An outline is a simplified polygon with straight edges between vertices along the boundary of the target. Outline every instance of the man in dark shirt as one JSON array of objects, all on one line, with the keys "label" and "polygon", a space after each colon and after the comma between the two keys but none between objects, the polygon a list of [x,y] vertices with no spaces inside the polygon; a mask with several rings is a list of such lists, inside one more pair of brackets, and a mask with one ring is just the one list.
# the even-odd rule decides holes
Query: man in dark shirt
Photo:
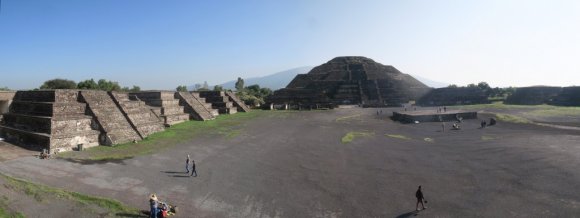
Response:
[{"label": "man in dark shirt", "polygon": [[424,205],[423,201],[425,200],[423,194],[421,190],[421,186],[419,186],[417,192],[416,190],[416,194],[415,194],[417,199],[416,208],[417,211],[419,211],[419,207],[418,209],[419,204],[421,204],[423,210],[427,208]]},{"label": "man in dark shirt", "polygon": [[192,163],[192,167],[191,176],[194,176],[195,173],[195,177],[197,177],[196,166],[195,162],[192,158],[191,163]]}]

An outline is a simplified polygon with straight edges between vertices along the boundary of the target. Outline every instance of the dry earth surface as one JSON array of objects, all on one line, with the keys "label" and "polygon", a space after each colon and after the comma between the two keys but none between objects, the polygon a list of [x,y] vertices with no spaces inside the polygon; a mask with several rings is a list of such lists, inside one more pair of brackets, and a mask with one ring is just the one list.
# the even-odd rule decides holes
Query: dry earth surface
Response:
[{"label": "dry earth surface", "polygon": [[[441,123],[402,124],[391,121],[388,117],[393,109],[382,109],[382,115],[376,115],[377,109],[350,108],[325,111],[277,112],[277,116],[266,116],[255,118],[237,127],[241,133],[234,137],[212,134],[207,134],[150,155],[145,155],[117,162],[73,162],[61,159],[41,160],[33,156],[27,155],[0,163],[0,172],[15,177],[50,186],[119,200],[131,206],[146,210],[148,206],[147,195],[157,193],[160,199],[179,206],[180,212],[176,217],[475,217],[573,217],[580,214],[580,172],[580,132],[527,124],[500,123],[489,128],[479,129],[479,120],[466,120],[459,131],[441,131]],[[71,205],[47,202],[51,208],[63,212],[52,216],[45,216],[42,204],[34,204],[27,201],[24,195],[17,196],[0,187],[0,196],[7,196],[9,204],[28,217],[79,217],[76,211],[67,212]],[[419,184],[423,186],[429,209],[415,213],[414,192]],[[185,174],[185,154],[190,154],[197,164],[199,177],[190,177]]]}]

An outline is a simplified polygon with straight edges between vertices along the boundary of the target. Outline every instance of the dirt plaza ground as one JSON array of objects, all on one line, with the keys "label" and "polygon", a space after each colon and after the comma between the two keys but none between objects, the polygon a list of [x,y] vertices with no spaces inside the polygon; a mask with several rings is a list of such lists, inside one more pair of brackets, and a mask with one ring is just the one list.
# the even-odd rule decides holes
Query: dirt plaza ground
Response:
[{"label": "dirt plaza ground", "polygon": [[[92,195],[116,199],[135,208],[148,210],[148,194],[155,193],[163,200],[179,206],[180,213],[175,217],[468,217],[573,217],[580,214],[580,191],[577,187],[580,182],[580,132],[531,124],[517,124],[502,122],[484,129],[479,128],[480,120],[465,120],[460,131],[442,130],[441,123],[401,124],[388,119],[393,109],[350,108],[324,111],[258,112],[277,116],[259,116],[235,127],[238,134],[227,136],[216,134],[205,134],[192,140],[149,154],[114,162],[81,162],[62,159],[41,160],[31,155],[25,155],[0,162],[0,172],[36,183]],[[15,199],[7,206],[19,210],[27,217],[42,217],[42,211]],[[422,185],[429,209],[415,213],[414,193],[418,185]],[[198,178],[185,175],[185,158],[189,153],[197,164]],[[57,216],[78,217],[78,212],[62,212]],[[479,117],[486,120],[491,115],[484,114]],[[54,210],[60,210],[56,204]]]}]

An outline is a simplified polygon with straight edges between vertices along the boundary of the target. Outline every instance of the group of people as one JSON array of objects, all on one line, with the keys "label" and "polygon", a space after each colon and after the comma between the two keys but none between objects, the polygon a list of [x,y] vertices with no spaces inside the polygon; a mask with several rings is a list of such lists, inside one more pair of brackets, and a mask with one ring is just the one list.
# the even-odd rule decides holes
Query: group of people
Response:
[{"label": "group of people", "polygon": [[490,122],[488,123],[484,120],[481,121],[481,128],[485,128],[485,127],[494,125],[496,124],[496,120],[494,118],[490,118]]},{"label": "group of people", "polygon": [[438,113],[445,112],[446,112],[446,108],[447,110],[446,106],[442,107],[438,107],[437,110]]},{"label": "group of people", "polygon": [[167,203],[159,201],[156,195],[157,194],[152,194],[149,199],[150,205],[150,218],[165,218],[172,214],[176,213],[176,207],[172,207],[167,204]]}]

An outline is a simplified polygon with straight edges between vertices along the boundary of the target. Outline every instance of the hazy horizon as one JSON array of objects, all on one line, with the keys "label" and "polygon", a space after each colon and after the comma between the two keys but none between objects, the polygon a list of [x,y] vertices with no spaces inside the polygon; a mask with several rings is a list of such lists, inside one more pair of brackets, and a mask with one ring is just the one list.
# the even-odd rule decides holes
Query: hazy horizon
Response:
[{"label": "hazy horizon", "polygon": [[190,2],[165,2],[142,0],[67,1],[63,0],[47,1],[36,0],[24,1],[2,0],[0,17],[0,86],[15,89],[30,89],[39,87],[44,81],[55,78],[71,79],[77,82],[91,78],[117,81],[124,86],[138,85],[143,89],[174,89],[179,85],[191,85],[198,83],[221,84],[239,77],[246,78],[259,77],[303,66],[318,66],[337,56],[364,56],[386,65],[392,65],[404,73],[445,83],[463,85],[484,81],[495,87],[544,85],[559,86],[580,85],[580,44],[576,39],[580,38],[580,2],[572,1],[371,1],[308,1],[274,2],[270,1]]}]

